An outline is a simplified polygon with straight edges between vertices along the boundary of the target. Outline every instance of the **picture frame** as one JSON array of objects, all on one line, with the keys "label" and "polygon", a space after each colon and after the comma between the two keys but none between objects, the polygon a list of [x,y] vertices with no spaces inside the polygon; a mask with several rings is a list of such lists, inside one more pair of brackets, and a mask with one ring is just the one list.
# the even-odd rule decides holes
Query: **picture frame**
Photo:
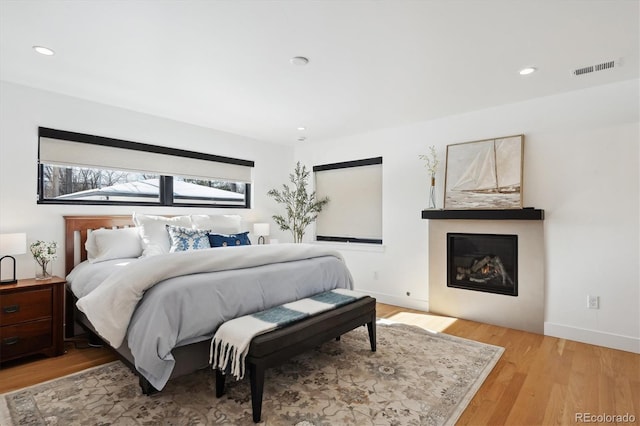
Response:
[{"label": "picture frame", "polygon": [[515,135],[447,145],[446,158],[444,209],[461,210],[486,209],[523,209],[523,183],[522,179],[523,173],[524,135]]}]

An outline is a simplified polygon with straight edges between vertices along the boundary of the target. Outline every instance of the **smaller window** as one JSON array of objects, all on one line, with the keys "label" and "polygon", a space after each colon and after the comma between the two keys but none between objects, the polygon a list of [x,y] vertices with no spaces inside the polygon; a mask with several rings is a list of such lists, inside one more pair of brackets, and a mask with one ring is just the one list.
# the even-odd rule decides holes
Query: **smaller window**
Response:
[{"label": "smaller window", "polygon": [[316,240],[356,243],[382,244],[382,157],[373,158],[314,166],[315,183],[316,195],[318,199],[329,197],[330,201],[317,217],[316,234]]}]

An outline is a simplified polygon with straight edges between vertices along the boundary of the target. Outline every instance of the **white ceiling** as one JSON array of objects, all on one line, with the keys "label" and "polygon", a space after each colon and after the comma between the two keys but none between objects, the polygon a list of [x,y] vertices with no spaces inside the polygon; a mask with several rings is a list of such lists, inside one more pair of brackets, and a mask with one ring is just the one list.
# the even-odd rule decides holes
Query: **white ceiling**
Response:
[{"label": "white ceiling", "polygon": [[[203,1],[101,0],[87,1],[24,1],[0,0],[0,79],[277,143],[295,144],[300,135],[307,136],[307,143],[388,127],[639,77],[639,4],[638,0],[568,1],[551,0],[425,1],[376,0],[364,1]],[[578,77],[571,75],[571,69],[623,58],[623,66]],[[32,45],[45,45],[57,53],[49,58],[33,52]],[[308,66],[291,66],[288,59],[300,55],[310,58]],[[527,77],[519,76],[518,69],[534,65],[540,71]]]}]

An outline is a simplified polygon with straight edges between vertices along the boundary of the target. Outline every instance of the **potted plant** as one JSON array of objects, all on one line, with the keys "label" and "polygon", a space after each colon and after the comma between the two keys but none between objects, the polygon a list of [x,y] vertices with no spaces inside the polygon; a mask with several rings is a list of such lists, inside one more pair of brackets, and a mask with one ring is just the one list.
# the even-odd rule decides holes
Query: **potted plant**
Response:
[{"label": "potted plant", "polygon": [[330,200],[326,197],[317,201],[315,191],[309,194],[307,190],[309,171],[298,161],[295,168],[294,173],[289,175],[290,182],[294,185],[291,189],[287,184],[283,184],[282,190],[272,189],[268,191],[267,195],[274,198],[277,203],[284,205],[286,212],[286,217],[279,215],[274,215],[272,217],[281,230],[289,230],[293,235],[294,243],[301,243],[307,226],[316,220],[318,214]]}]

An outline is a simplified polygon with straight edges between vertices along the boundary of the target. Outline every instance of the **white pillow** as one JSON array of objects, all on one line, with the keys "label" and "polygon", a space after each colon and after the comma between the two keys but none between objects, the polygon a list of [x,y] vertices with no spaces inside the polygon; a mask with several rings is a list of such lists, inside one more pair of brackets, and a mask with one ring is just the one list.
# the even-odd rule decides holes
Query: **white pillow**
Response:
[{"label": "white pillow", "polygon": [[87,251],[87,258],[91,264],[113,259],[128,258],[136,258],[142,255],[142,247],[140,237],[137,228],[129,227],[131,228],[111,229],[100,229],[90,232],[85,243],[85,247]]},{"label": "white pillow", "polygon": [[203,230],[209,230],[213,233],[224,234],[236,234],[241,232],[241,216],[237,215],[191,215],[191,219],[193,226],[193,228]]},{"label": "white pillow", "polygon": [[149,256],[169,253],[171,244],[166,225],[179,226],[188,228],[192,227],[190,216],[184,216],[168,217],[148,215],[133,213],[133,220],[138,228],[143,250],[142,256]]}]

